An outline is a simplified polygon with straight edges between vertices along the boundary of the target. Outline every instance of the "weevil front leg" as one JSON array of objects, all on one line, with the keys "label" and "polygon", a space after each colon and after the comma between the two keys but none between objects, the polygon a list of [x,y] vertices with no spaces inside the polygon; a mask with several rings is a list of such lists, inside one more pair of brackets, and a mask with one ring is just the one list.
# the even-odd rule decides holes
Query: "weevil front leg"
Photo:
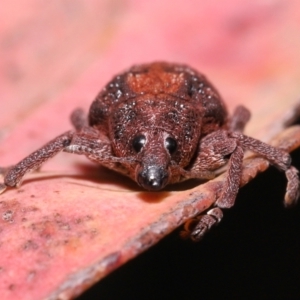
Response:
[{"label": "weevil front leg", "polygon": [[57,137],[38,150],[34,152],[22,160],[17,164],[8,170],[4,177],[4,185],[7,187],[15,187],[19,186],[24,175],[30,171],[38,168],[45,162],[61,151],[71,143],[74,133],[71,131],[69,131]]},{"label": "weevil front leg", "polygon": [[275,147],[271,146],[253,138],[244,135],[238,132],[230,133],[230,136],[236,139],[242,146],[242,147],[260,155],[268,160],[269,162],[280,170],[284,171],[288,182],[284,199],[284,203],[286,207],[296,204],[299,197],[299,192],[300,184],[298,175],[298,171],[295,167],[291,165],[291,156],[287,152]]},{"label": "weevil front leg", "polygon": [[117,158],[113,157],[111,151],[110,143],[106,140],[101,140],[101,134],[92,128],[90,127],[83,127],[80,132],[69,131],[57,137],[38,150],[29,155],[7,171],[4,177],[4,187],[1,185],[2,193],[6,187],[16,187],[20,185],[23,178],[30,171],[38,168],[48,160],[60,152],[64,151],[88,156],[93,155],[99,159],[97,160],[105,162],[110,161],[114,162],[119,160]]},{"label": "weevil front leg", "polygon": [[[52,140],[41,148],[31,154],[14,166],[2,168],[0,168],[0,173],[4,178],[4,184],[0,183],[0,194],[8,187],[16,187],[20,185],[22,180],[26,173],[34,170],[38,170],[43,163],[54,156],[61,151],[65,149],[70,145],[76,134],[74,131],[69,131]],[[87,126],[87,120],[83,110],[81,109],[77,109],[72,113],[71,118],[71,122],[75,128],[79,132],[83,127]]]},{"label": "weevil front leg", "polygon": [[[244,149],[250,150],[262,156],[279,169],[285,172],[288,182],[284,202],[286,206],[289,206],[296,203],[299,196],[299,190],[300,184],[297,169],[291,165],[291,158],[288,153],[280,149],[271,146],[253,138],[244,135],[239,132],[228,132],[226,137],[230,140],[234,140],[236,147],[230,157],[226,180],[225,181],[221,195],[215,203],[216,207],[208,211],[206,215],[200,215],[198,218],[198,224],[190,232],[192,239],[196,241],[201,239],[206,232],[215,224],[221,221],[222,215],[221,208],[229,208],[234,205],[235,199],[239,189],[242,171],[242,162],[244,154]],[[212,156],[218,157],[218,152],[216,151]],[[214,150],[222,149],[222,147],[217,146]],[[201,152],[199,156],[203,156]]]},{"label": "weevil front leg", "polygon": [[[215,144],[211,143],[211,141],[208,144],[204,139],[204,147],[200,148],[199,157],[196,161],[197,165],[195,167],[200,169],[205,168],[209,168],[209,164],[215,162],[213,166],[214,168],[219,167],[226,163],[229,155],[227,176],[219,199],[215,202],[215,207],[211,209],[206,213],[197,217],[197,222],[193,229],[190,232],[190,237],[195,241],[199,241],[212,226],[220,222],[223,216],[221,208],[228,208],[234,205],[235,200],[239,189],[242,170],[242,164],[244,153],[243,148],[238,144],[236,140],[232,138],[228,138],[226,131],[220,131],[211,134],[211,135],[207,140],[215,140]],[[219,137],[224,137],[222,142]],[[210,155],[205,155],[205,153],[210,153]]]},{"label": "weevil front leg", "polygon": [[[221,195],[216,203],[216,207],[211,209],[205,214],[200,215],[190,222],[189,223],[194,225],[193,228],[185,227],[186,231],[182,233],[183,237],[189,235],[193,241],[199,241],[211,227],[219,223],[223,216],[221,208],[228,208],[233,206],[238,192],[241,178],[242,166],[242,162],[244,154],[243,148],[238,144],[236,139],[228,137],[227,131],[223,130],[220,130],[205,137],[200,143],[197,157],[191,169],[194,172],[203,172],[206,170],[215,170],[223,166],[228,162],[229,162],[226,181],[225,181]],[[230,119],[228,126],[228,130],[231,132],[235,132],[242,133],[251,115],[249,110],[243,106],[238,106]]]}]

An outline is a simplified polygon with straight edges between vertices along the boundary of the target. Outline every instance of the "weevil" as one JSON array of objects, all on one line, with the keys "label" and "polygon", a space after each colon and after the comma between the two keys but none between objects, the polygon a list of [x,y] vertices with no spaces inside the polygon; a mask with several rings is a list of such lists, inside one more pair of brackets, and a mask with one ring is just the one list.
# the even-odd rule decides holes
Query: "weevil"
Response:
[{"label": "weevil", "polygon": [[250,113],[244,106],[238,106],[230,117],[226,106],[219,93],[203,74],[186,65],[161,62],[152,63],[137,65],[116,76],[105,86],[92,103],[87,118],[81,109],[74,110],[70,118],[75,129],[66,132],[51,141],[35,152],[29,155],[7,171],[4,177],[4,188],[18,186],[26,173],[39,167],[46,161],[61,151],[83,155],[94,162],[128,176],[144,189],[150,191],[160,191],[168,184],[173,184],[192,178],[211,179],[221,167],[227,165],[227,176],[220,196],[210,210],[199,218],[190,233],[193,240],[199,240],[210,227],[220,221],[223,215],[222,209],[233,206],[239,189],[242,169],[242,163],[245,150],[250,150],[265,158],[280,170],[285,172],[288,181],[284,204],[291,205],[297,201],[299,194],[299,185],[298,170],[292,166],[290,155],[286,152],[243,134],[244,128],[250,117]]}]

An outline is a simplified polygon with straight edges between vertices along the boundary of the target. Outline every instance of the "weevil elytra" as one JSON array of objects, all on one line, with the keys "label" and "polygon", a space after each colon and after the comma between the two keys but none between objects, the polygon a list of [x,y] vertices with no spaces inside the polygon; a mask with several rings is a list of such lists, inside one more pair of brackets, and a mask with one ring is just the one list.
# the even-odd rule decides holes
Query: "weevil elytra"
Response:
[{"label": "weevil elytra", "polygon": [[4,177],[4,188],[17,186],[28,171],[39,168],[44,162],[61,151],[84,155],[93,161],[130,177],[146,190],[159,191],[167,185],[193,178],[209,179],[214,177],[217,170],[227,164],[227,177],[221,194],[214,207],[201,217],[191,231],[191,239],[198,240],[214,224],[222,219],[222,209],[231,207],[234,203],[239,188],[242,169],[242,162],[245,150],[250,150],[264,157],[279,169],[285,172],[288,182],[285,198],[286,206],[296,202],[299,194],[299,182],[297,169],[291,165],[290,155],[284,151],[247,136],[242,133],[251,113],[243,106],[237,107],[232,116],[228,116],[226,106],[217,91],[204,75],[185,65],[160,62],[137,65],[114,77],[103,89],[92,103],[87,118],[81,109],[76,109],[70,117],[75,129],[68,131],[57,137],[35,152],[29,155],[7,171]]}]

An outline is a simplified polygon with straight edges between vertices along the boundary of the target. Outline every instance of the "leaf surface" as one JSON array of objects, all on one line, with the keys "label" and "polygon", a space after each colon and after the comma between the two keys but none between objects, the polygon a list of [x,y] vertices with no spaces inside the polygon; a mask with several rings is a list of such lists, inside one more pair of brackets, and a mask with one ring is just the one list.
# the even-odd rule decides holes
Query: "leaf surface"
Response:
[{"label": "leaf surface", "polygon": [[[0,59],[1,76],[0,83],[1,114],[0,119],[0,166],[11,166],[54,137],[70,128],[69,115],[77,106],[87,110],[91,101],[111,76],[136,63],[163,60],[188,63],[207,75],[223,96],[231,112],[238,103],[250,107],[252,118],[246,131],[250,135],[266,141],[283,130],[289,120],[297,116],[300,74],[299,4],[295,1],[283,2],[229,1],[224,8],[215,1],[195,1],[190,6],[184,1],[145,2],[134,0],[122,3],[117,1],[74,1],[65,6],[56,0],[41,8],[37,1],[31,0],[24,11],[16,10],[13,5],[6,4],[2,10],[0,33],[0,41],[6,45]],[[220,192],[224,175],[202,185],[192,182],[169,187],[165,192],[153,193],[143,191],[128,179],[93,164],[82,157],[61,153],[44,165],[40,172],[29,174],[19,189],[10,189],[0,196],[0,289],[2,299],[68,299],[79,294],[93,283],[155,243],[185,221],[211,206]],[[269,165],[262,158],[246,159],[243,177],[244,184]],[[281,145],[285,140],[290,150],[299,144],[298,128],[294,128],[274,142]]]}]

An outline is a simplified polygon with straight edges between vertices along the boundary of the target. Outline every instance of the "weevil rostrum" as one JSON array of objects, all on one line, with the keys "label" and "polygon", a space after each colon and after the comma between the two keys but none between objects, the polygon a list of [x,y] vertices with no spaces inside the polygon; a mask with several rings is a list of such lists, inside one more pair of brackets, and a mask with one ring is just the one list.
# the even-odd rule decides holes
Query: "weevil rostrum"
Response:
[{"label": "weevil rostrum", "polygon": [[290,155],[286,152],[243,134],[244,128],[250,117],[250,112],[243,106],[237,107],[232,116],[228,116],[225,104],[217,91],[204,75],[185,65],[160,62],[137,65],[114,77],[103,89],[92,103],[87,118],[81,109],[74,110],[70,118],[75,129],[68,131],[57,137],[7,170],[4,179],[4,188],[18,186],[26,173],[39,167],[46,161],[61,151],[83,155],[97,163],[128,176],[143,188],[149,191],[160,191],[168,184],[172,184],[192,178],[211,179],[222,166],[227,165],[227,176],[220,196],[210,210],[200,217],[190,233],[192,240],[199,240],[210,227],[222,219],[222,209],[233,206],[239,189],[244,151],[249,150],[263,157],[280,170],[285,172],[288,182],[285,197],[285,204],[290,205],[297,201],[299,194],[299,185],[298,170],[292,166]]}]

